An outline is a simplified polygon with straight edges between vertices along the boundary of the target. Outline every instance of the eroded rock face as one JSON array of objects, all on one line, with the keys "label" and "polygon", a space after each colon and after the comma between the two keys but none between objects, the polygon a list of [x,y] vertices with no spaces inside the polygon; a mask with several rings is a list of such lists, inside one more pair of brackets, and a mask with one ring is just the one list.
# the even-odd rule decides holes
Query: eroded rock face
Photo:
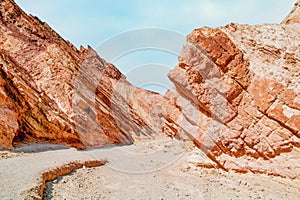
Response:
[{"label": "eroded rock face", "polygon": [[294,8],[292,10],[288,16],[282,21],[282,24],[286,24],[299,23],[300,21],[300,1],[298,0],[295,4]]},{"label": "eroded rock face", "polygon": [[186,120],[178,121],[179,126],[194,137],[198,146],[206,151],[208,155],[222,167],[228,170],[234,170],[242,172],[250,171],[292,177],[298,177],[300,173],[299,157],[300,138],[300,61],[299,57],[300,53],[300,26],[297,13],[299,8],[299,1],[288,18],[281,25],[262,25],[254,26],[231,24],[227,26],[214,29],[206,27],[194,30],[187,38],[187,43],[180,54],[178,66],[169,73],[169,76],[176,86],[178,100],[183,97],[189,101],[188,105],[177,102]]},{"label": "eroded rock face", "polygon": [[[120,143],[133,143],[133,136],[139,137],[141,135],[150,138],[152,134],[158,132],[147,121],[147,116],[141,117],[141,111],[133,106],[137,103],[134,96],[138,89],[127,82],[125,77],[111,64],[100,58],[92,48],[77,50],[73,45],[63,39],[46,24],[35,17],[26,15],[12,0],[0,1],[0,11],[1,15],[0,26],[0,135],[0,147],[9,148],[20,143],[29,142],[43,142],[60,143],[79,148],[102,146]],[[155,93],[143,91],[146,95],[162,96]]]},{"label": "eroded rock face", "polygon": [[190,139],[223,169],[244,172],[248,171],[292,177],[300,176],[299,154],[300,142],[300,46],[299,1],[289,16],[280,24],[250,26],[233,24],[214,29],[205,27],[195,30],[190,34],[180,56],[178,65],[168,74],[175,87],[164,95],[133,87],[113,65],[100,58],[92,48],[77,50],[70,42],[65,41],[46,24],[34,17],[26,15],[12,0],[1,1],[0,45],[0,147],[7,148],[26,142],[42,142],[61,143],[80,148],[102,146],[121,143],[127,144],[139,140],[159,137],[165,135],[182,139]]}]

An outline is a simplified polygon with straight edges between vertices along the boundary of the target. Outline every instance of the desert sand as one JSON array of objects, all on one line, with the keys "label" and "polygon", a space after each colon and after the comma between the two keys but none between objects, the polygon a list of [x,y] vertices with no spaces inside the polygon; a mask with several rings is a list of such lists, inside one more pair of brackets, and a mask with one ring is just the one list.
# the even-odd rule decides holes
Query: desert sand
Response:
[{"label": "desert sand", "polygon": [[[161,140],[140,142],[136,144],[127,146],[119,146],[81,151],[71,148],[67,149],[60,146],[48,145],[29,145],[25,148],[19,148],[18,153],[1,151],[0,169],[1,183],[1,199],[30,199],[38,196],[37,191],[31,190],[39,185],[43,172],[79,160],[108,160],[105,165],[90,168],[83,166],[63,176],[59,176],[53,180],[47,182],[43,198],[56,200],[65,199],[164,199],[257,199],[300,199],[299,179],[292,179],[260,174],[227,172],[217,167],[213,162],[209,160],[203,152],[194,146],[192,142],[166,138]],[[7,176],[11,176],[8,180]]]}]

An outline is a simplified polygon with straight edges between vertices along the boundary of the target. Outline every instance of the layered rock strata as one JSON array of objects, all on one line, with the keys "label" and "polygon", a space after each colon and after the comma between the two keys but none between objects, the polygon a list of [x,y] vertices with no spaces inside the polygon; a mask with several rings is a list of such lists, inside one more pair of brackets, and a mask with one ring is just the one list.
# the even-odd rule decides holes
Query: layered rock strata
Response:
[{"label": "layered rock strata", "polygon": [[[69,42],[64,40],[45,23],[33,16],[27,15],[11,0],[0,1],[0,9],[1,17],[0,24],[0,86],[0,147],[5,148],[10,148],[14,145],[30,142],[43,142],[60,143],[79,148],[102,146],[121,143],[129,144],[133,142],[133,136],[151,138],[153,133],[157,132],[152,124],[147,122],[147,118],[143,118],[137,113],[138,108],[134,108],[137,103],[133,95],[140,90],[127,82],[125,77],[111,64],[101,59],[93,49],[89,47],[78,50]],[[145,95],[161,95],[148,91],[141,91]]]},{"label": "layered rock strata", "polygon": [[300,173],[299,157],[300,138],[300,86],[300,40],[300,25],[298,19],[299,1],[291,13],[282,24],[262,25],[253,26],[233,24],[214,29],[205,27],[195,30],[187,36],[187,42],[181,53],[178,66],[169,73],[170,78],[176,86],[175,96],[179,99],[185,98],[189,103],[176,102],[180,108],[180,113],[183,117],[176,121],[183,134],[187,133],[192,136],[200,148],[207,151],[208,155],[224,169],[242,172],[250,171],[292,177],[298,177]]}]

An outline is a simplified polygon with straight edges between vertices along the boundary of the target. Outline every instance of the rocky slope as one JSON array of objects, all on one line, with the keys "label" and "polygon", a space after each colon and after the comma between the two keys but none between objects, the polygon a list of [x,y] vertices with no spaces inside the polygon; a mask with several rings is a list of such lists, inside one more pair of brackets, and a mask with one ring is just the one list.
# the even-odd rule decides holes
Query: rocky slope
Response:
[{"label": "rocky slope", "polygon": [[[262,25],[253,26],[233,24],[214,29],[206,27],[194,30],[187,38],[187,42],[181,53],[178,66],[169,73],[169,76],[176,86],[175,96],[179,99],[177,103],[183,118],[175,122],[183,129],[183,134],[187,132],[194,137],[199,147],[206,151],[208,155],[223,168],[243,172],[252,171],[291,177],[299,177],[300,171],[299,159],[300,133],[300,48],[299,0],[294,9],[282,24]],[[190,101],[183,103],[179,101],[184,97]]]},{"label": "rocky slope", "polygon": [[0,1],[0,45],[1,52],[0,69],[0,147],[7,148],[27,142],[43,142],[60,143],[79,148],[102,146],[120,143],[129,143],[146,138],[153,138],[165,135],[182,139],[190,139],[223,169],[244,172],[248,171],[271,174],[294,178],[300,175],[299,154],[300,138],[300,73],[300,47],[299,0],[288,17],[280,24],[250,26],[234,24],[214,29],[205,27],[195,30],[187,36],[187,41],[178,60],[179,64],[169,73],[169,77],[176,87],[162,95],[134,87],[126,79],[112,64],[106,62],[98,56],[92,48],[77,50],[70,42],[65,41],[46,24],[35,17],[26,15],[12,0]]},{"label": "rocky slope", "polygon": [[134,92],[138,95],[159,96],[158,94],[146,91],[141,91],[127,82],[125,77],[111,64],[100,58],[92,48],[82,48],[78,51],[70,42],[65,41],[46,24],[35,17],[26,15],[12,0],[0,1],[1,22],[0,27],[0,48],[1,52],[0,69],[0,146],[4,148],[10,148],[15,145],[27,142],[42,142],[61,143],[80,148],[109,145],[117,143],[132,143],[134,135],[144,135],[148,137],[157,130],[147,120],[147,113],[143,113],[144,119],[135,109],[136,102],[133,97]]}]

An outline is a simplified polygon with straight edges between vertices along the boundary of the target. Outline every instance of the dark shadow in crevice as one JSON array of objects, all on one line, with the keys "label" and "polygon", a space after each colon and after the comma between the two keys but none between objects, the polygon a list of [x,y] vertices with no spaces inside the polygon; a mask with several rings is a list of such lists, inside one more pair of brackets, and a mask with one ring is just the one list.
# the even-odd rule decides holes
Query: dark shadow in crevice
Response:
[{"label": "dark shadow in crevice", "polygon": [[43,152],[56,150],[69,149],[70,147],[60,144],[42,143],[24,143],[24,144],[17,146],[13,149],[11,150],[12,152],[21,153],[19,152],[28,153],[38,153]]}]

